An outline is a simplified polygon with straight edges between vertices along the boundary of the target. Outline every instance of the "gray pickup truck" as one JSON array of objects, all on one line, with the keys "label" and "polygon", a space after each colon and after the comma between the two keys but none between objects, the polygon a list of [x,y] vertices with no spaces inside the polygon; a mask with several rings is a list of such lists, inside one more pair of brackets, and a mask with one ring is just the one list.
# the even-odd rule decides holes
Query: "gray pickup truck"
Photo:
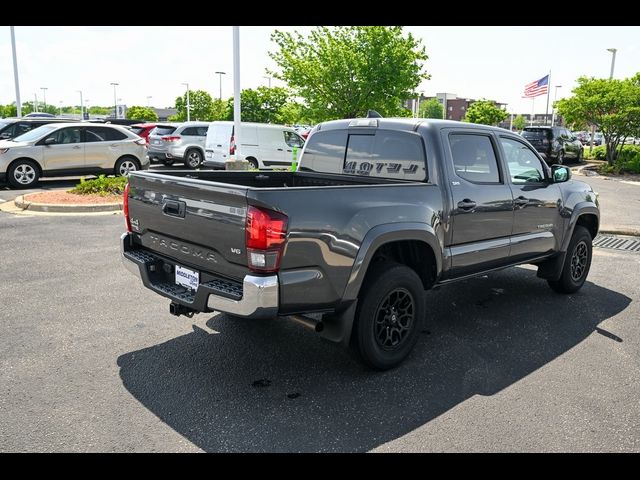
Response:
[{"label": "gray pickup truck", "polygon": [[556,292],[574,293],[585,283],[592,257],[592,241],[599,229],[598,197],[588,184],[570,180],[570,170],[564,166],[547,164],[524,138],[499,128],[439,120],[367,118],[326,122],[314,128],[304,148],[297,172],[251,171],[141,171],[131,173],[124,204],[127,228],[121,239],[123,262],[150,289],[170,300],[170,312],[176,315],[220,311],[235,317],[289,318],[309,326],[325,338],[351,346],[371,368],[388,369],[400,363],[412,350],[429,301],[427,289],[517,264],[537,264],[537,272]]}]

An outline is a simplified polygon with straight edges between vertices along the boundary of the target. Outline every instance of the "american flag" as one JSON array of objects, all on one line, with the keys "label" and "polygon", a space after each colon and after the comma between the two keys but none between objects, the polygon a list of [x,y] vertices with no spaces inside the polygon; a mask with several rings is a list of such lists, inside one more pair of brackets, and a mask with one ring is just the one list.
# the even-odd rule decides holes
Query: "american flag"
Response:
[{"label": "american flag", "polygon": [[548,93],[548,89],[549,75],[547,75],[538,80],[525,85],[524,97],[533,97],[546,94]]}]

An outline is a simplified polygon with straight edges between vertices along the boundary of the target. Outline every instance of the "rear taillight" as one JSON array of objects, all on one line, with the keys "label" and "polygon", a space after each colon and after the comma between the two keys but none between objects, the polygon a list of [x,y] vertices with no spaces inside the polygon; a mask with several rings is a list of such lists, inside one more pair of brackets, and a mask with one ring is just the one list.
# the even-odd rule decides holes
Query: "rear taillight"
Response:
[{"label": "rear taillight", "polygon": [[236,151],[236,148],[234,135],[232,135],[230,141],[229,155],[234,155]]},{"label": "rear taillight", "polygon": [[132,230],[129,215],[129,199],[130,185],[131,184],[127,183],[124,190],[123,195],[123,210],[127,231],[128,232],[132,232]]},{"label": "rear taillight", "polygon": [[246,241],[248,264],[250,270],[261,273],[278,271],[286,240],[288,221],[288,217],[283,214],[266,209],[249,206],[247,211],[246,224]]},{"label": "rear taillight", "polygon": [[181,140],[181,137],[179,136],[164,136],[160,138],[165,141],[169,141],[172,142]]}]

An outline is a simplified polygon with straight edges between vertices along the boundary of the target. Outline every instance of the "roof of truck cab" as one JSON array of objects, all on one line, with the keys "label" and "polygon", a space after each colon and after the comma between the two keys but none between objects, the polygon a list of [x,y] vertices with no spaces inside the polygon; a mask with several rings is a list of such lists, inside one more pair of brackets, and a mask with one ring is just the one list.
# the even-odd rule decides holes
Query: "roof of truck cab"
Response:
[{"label": "roof of truck cab", "polygon": [[[317,131],[351,128],[350,126],[354,120],[359,120],[363,121],[372,120],[377,120],[377,128],[396,130],[403,130],[416,131],[423,128],[437,129],[450,128],[459,128],[483,130],[490,130],[509,131],[501,128],[485,125],[450,120],[446,120],[422,118],[413,118],[399,117],[397,118],[370,118],[345,119],[329,121],[319,124],[316,128]],[[353,129],[360,128],[373,128],[371,127],[358,127],[352,126]]]}]

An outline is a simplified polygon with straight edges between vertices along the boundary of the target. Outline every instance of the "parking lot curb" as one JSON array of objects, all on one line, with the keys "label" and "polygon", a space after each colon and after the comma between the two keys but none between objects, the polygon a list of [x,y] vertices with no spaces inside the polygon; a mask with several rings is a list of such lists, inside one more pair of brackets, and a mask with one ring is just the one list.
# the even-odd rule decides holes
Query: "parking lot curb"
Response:
[{"label": "parking lot curb", "polygon": [[79,204],[52,204],[32,202],[28,200],[29,195],[19,195],[14,201],[16,207],[24,210],[40,212],[57,213],[85,213],[108,212],[112,212],[121,211],[123,207],[122,203],[87,204],[83,205]]},{"label": "parking lot curb", "polygon": [[598,231],[599,234],[620,235],[625,236],[633,236],[640,237],[640,229],[623,229],[607,228],[603,228]]}]

